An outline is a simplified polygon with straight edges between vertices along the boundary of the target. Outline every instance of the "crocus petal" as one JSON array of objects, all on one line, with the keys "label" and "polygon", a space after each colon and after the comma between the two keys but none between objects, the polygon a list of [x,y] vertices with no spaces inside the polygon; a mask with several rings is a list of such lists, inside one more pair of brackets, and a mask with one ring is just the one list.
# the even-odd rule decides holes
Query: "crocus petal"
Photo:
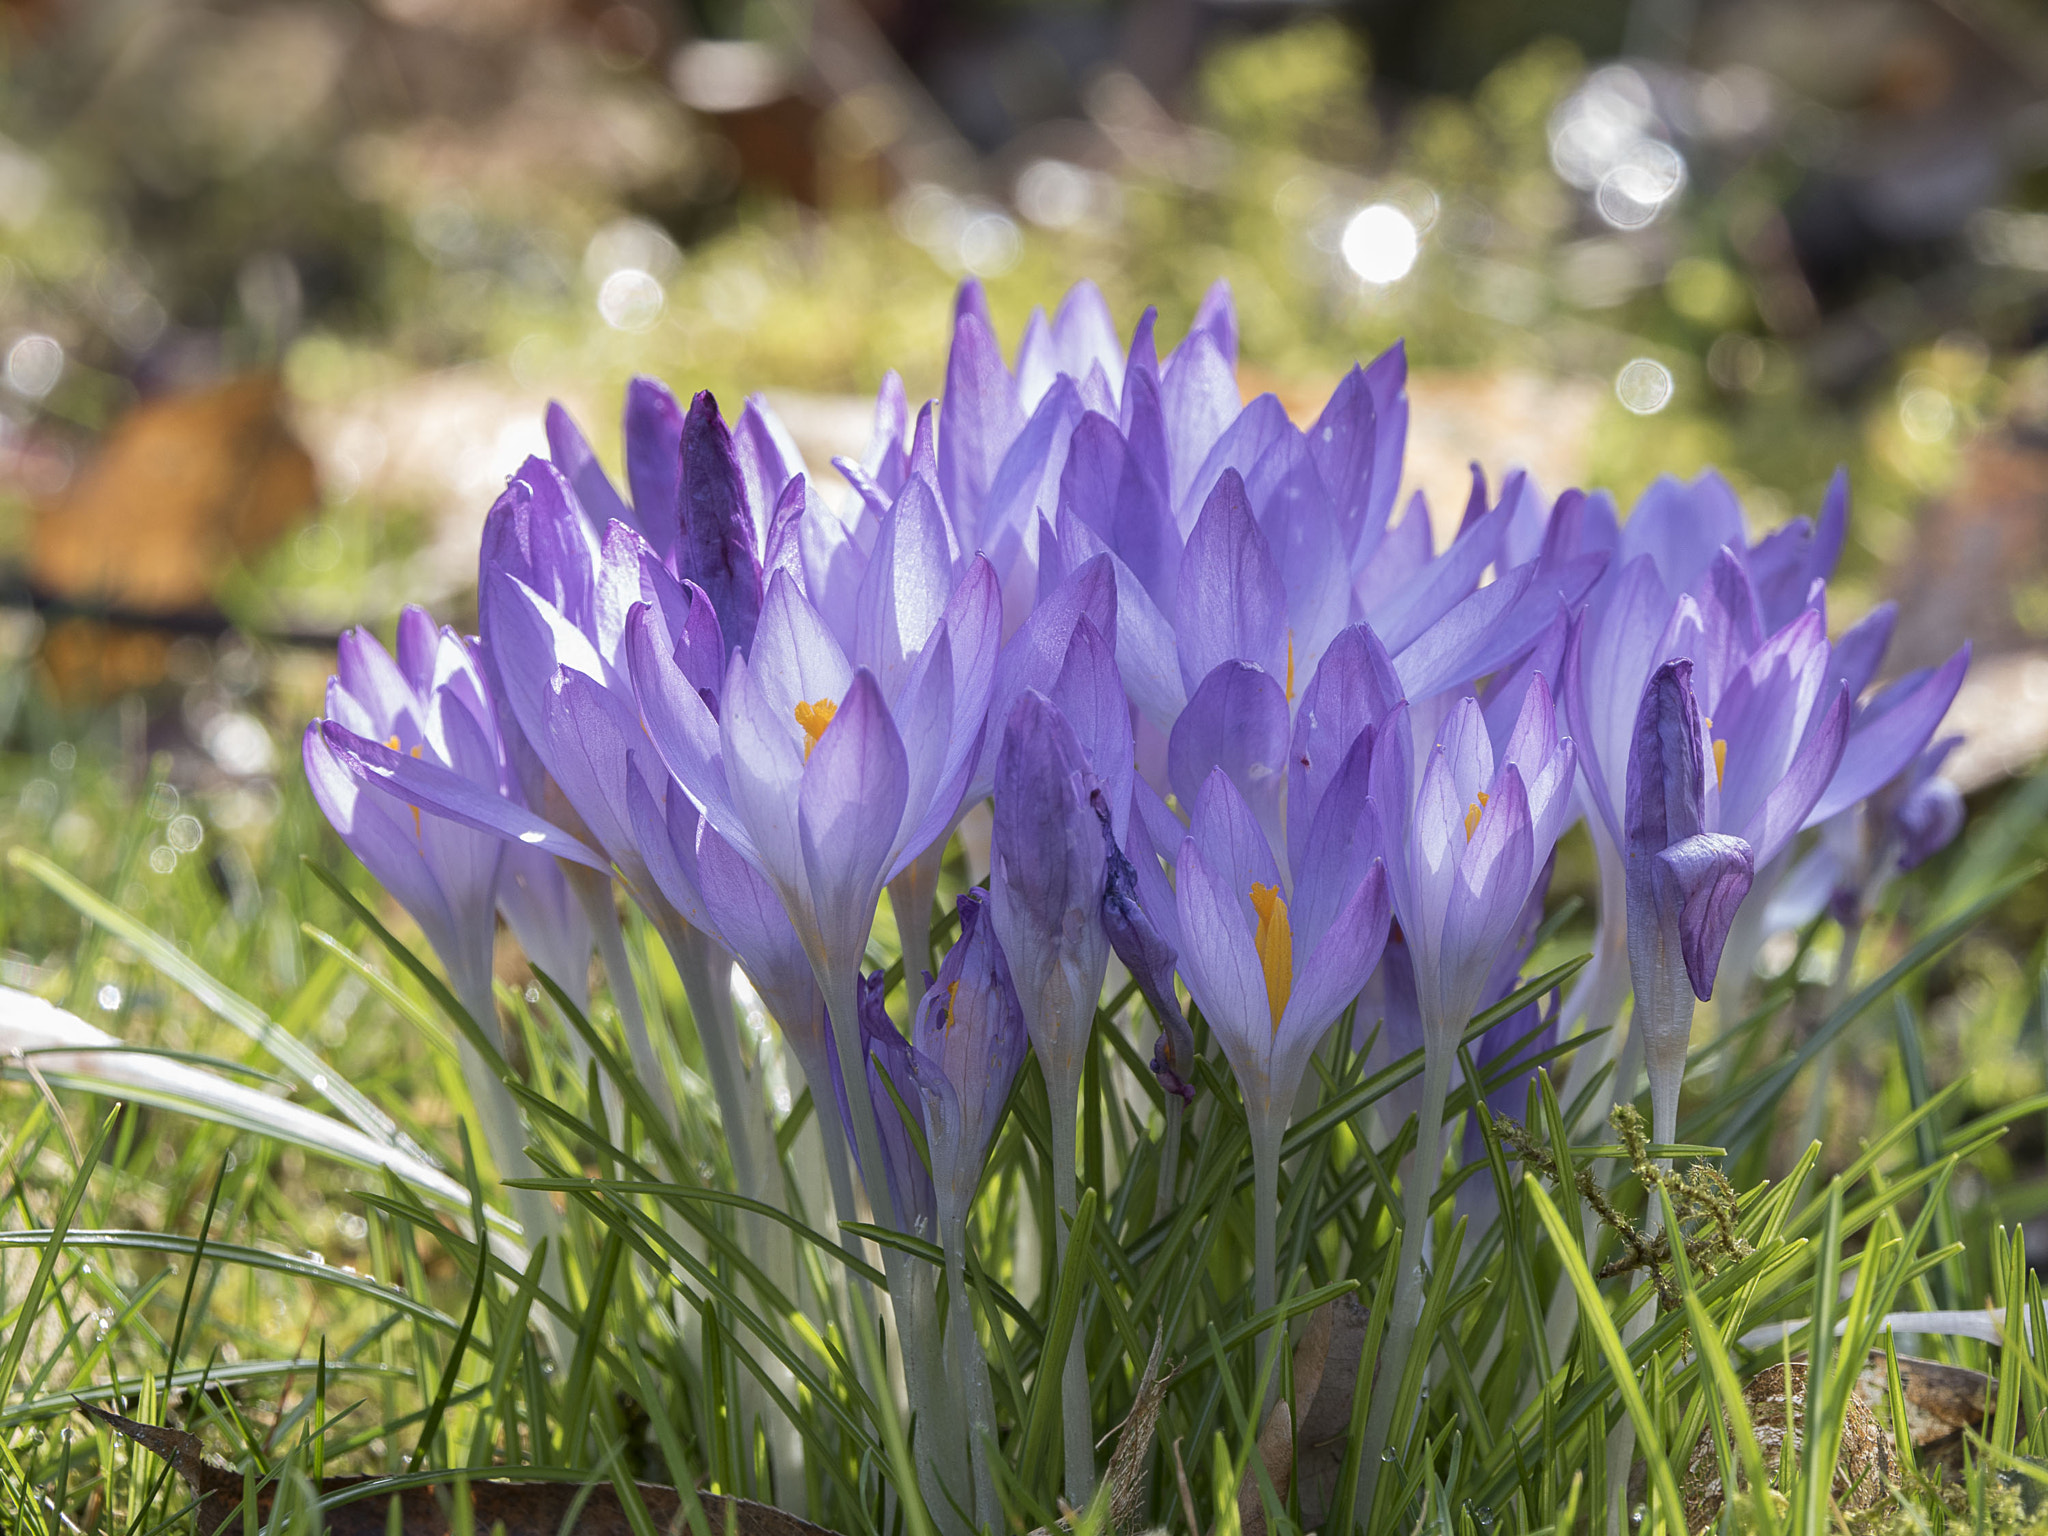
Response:
[{"label": "crocus petal", "polygon": [[1289,732],[1287,701],[1278,681],[1243,661],[1226,661],[1202,679],[1172,730],[1168,748],[1168,777],[1183,804],[1192,804],[1212,768],[1228,774],[1277,848],[1285,846],[1279,806],[1285,781]]},{"label": "crocus petal", "polygon": [[1281,886],[1282,880],[1270,843],[1252,811],[1227,774],[1219,768],[1208,775],[1194,801],[1189,833],[1202,845],[1211,870],[1235,892],[1248,922],[1253,911],[1248,900],[1252,885]]},{"label": "crocus petal", "polygon": [[956,321],[940,413],[937,464],[941,497],[970,548],[979,513],[1004,455],[1024,424],[1024,415],[998,345],[984,315],[964,306]]},{"label": "crocus petal", "polygon": [[1192,525],[1197,504],[1193,498],[1207,492],[1207,486],[1196,492],[1196,474],[1212,445],[1240,412],[1241,401],[1232,363],[1226,359],[1212,333],[1195,330],[1174,352],[1163,372],[1161,398],[1174,477],[1167,489],[1179,523],[1184,529]]},{"label": "crocus petal", "polygon": [[559,402],[549,402],[544,419],[550,459],[568,481],[582,510],[598,531],[616,519],[638,528],[634,515],[619,496],[580,429]]},{"label": "crocus petal", "polygon": [[934,492],[921,477],[911,476],[886,516],[857,594],[854,661],[874,672],[887,698],[897,697],[911,664],[940,622],[953,588],[954,553],[950,533]]},{"label": "crocus petal", "polygon": [[1849,733],[1850,701],[1843,691],[1821,717],[1821,723],[1800,747],[1788,767],[1741,830],[1760,864],[1767,865],[1801,828],[1814,820],[1812,813],[1843,762]]},{"label": "crocus petal", "polygon": [[1897,775],[1924,747],[1952,704],[1969,662],[1970,648],[1967,644],[1940,667],[1916,679],[1901,680],[1876,699],[1852,725],[1839,767],[1805,822],[1813,826],[1870,794]]},{"label": "crocus petal", "polygon": [[828,954],[842,964],[856,962],[872,919],[873,906],[891,864],[904,814],[910,776],[904,745],[873,676],[859,670],[803,767],[798,802],[800,845],[814,909]]},{"label": "crocus petal", "polygon": [[1736,912],[1751,887],[1754,866],[1750,846],[1740,838],[1704,832],[1678,842],[1654,856],[1655,895],[1660,911],[1675,917],[1687,974],[1697,998],[1710,1000],[1723,947]]},{"label": "crocus petal", "polygon": [[[1386,718],[1402,696],[1392,663],[1370,627],[1357,624],[1342,631],[1332,640],[1299,700],[1289,752],[1289,805],[1307,808],[1317,806],[1360,732]],[[1289,861],[1299,867],[1303,859],[1299,841],[1306,836],[1306,819],[1289,815]]]},{"label": "crocus petal", "polygon": [[678,509],[681,527],[674,561],[678,577],[694,582],[710,596],[728,644],[749,649],[762,605],[761,571],[755,530],[732,438],[709,392],[700,392],[693,400],[683,425]]},{"label": "crocus petal", "polygon": [[398,801],[486,834],[601,870],[610,870],[609,861],[576,838],[481,783],[436,763],[412,757],[356,734],[331,721],[321,727],[327,746],[362,778],[376,782]]},{"label": "crocus petal", "polygon": [[1675,592],[1691,590],[1724,545],[1745,546],[1745,534],[1739,502],[1725,480],[1709,469],[1688,485],[1666,474],[1644,491],[1622,527],[1624,560],[1649,555],[1668,589]]},{"label": "crocus petal", "polygon": [[1060,480],[1059,507],[1062,518],[1070,514],[1090,527],[1139,579],[1156,605],[1170,613],[1176,599],[1182,539],[1161,488],[1111,420],[1091,412],[1076,425]]},{"label": "crocus petal", "polygon": [[1627,764],[1625,832],[1625,852],[1630,859],[1646,858],[1703,831],[1704,757],[1698,710],[1691,691],[1692,662],[1683,659],[1660,664],[1643,691]]},{"label": "crocus petal", "polygon": [[[1278,1030],[1283,1049],[1301,1053],[1302,1065],[1331,1022],[1357,997],[1380,960],[1390,931],[1391,903],[1384,864],[1374,861],[1354,885],[1342,909],[1310,949],[1297,931],[1295,953],[1308,955],[1296,971],[1294,989]],[[1290,1097],[1298,1079],[1287,1088]]]},{"label": "crocus petal", "polygon": [[1245,920],[1244,894],[1230,889],[1205,858],[1194,836],[1183,841],[1176,864],[1176,909],[1183,941],[1180,964],[1190,991],[1247,1089],[1263,1079],[1273,1030],[1264,973]]},{"label": "crocus petal", "polygon": [[647,377],[634,377],[628,384],[625,397],[624,432],[627,479],[638,525],[658,554],[666,559],[673,550],[679,534],[677,507],[684,411],[665,385]]},{"label": "crocus petal", "polygon": [[1176,602],[1182,678],[1191,695],[1214,668],[1227,661],[1254,662],[1276,675],[1284,675],[1288,642],[1286,592],[1264,533],[1253,518],[1242,480],[1235,470],[1225,470],[1204,504],[1183,551]]},{"label": "crocus petal", "polygon": [[1474,465],[1472,507],[1457,537],[1438,559],[1431,562],[1417,580],[1391,596],[1390,601],[1372,620],[1391,652],[1397,655],[1474,589],[1485,568],[1497,562],[1525,476],[1519,471],[1511,473],[1504,482],[1500,501],[1489,511],[1484,509],[1485,481]]},{"label": "crocus petal", "polygon": [[1073,728],[1091,769],[1102,782],[1110,804],[1115,836],[1120,842],[1127,824],[1135,758],[1129,707],[1111,648],[1084,613],[1075,624],[1065,661],[1047,695]]},{"label": "crocus petal", "polygon": [[1077,567],[1095,558],[1108,557],[1115,575],[1116,607],[1115,654],[1131,703],[1161,729],[1169,729],[1186,700],[1173,628],[1133,571],[1103,544],[1094,530],[1063,510],[1057,544],[1065,559]]}]

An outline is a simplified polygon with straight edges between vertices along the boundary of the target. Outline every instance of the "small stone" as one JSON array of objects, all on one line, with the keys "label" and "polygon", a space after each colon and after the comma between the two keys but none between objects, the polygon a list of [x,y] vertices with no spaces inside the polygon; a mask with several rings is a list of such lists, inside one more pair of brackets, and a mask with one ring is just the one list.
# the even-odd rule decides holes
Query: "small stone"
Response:
[{"label": "small stone", "polygon": [[[1755,1376],[1743,1393],[1768,1477],[1776,1485],[1781,1458],[1800,1455],[1799,1433],[1804,1424],[1806,1363],[1797,1360],[1789,1365],[1773,1366]],[[1874,1508],[1895,1472],[1888,1439],[1871,1410],[1854,1394],[1849,1397],[1832,1487],[1833,1498],[1846,1514]],[[1697,1534],[1709,1530],[1723,1509],[1724,1489],[1712,1432],[1703,1431],[1691,1454],[1680,1487],[1687,1530]]]}]

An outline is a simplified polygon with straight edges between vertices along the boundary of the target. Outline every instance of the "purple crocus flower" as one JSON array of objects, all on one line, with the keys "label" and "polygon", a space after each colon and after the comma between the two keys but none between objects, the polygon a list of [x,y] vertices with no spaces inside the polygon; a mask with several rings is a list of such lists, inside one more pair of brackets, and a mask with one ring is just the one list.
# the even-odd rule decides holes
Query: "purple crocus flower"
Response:
[{"label": "purple crocus flower", "polygon": [[[1425,1061],[1413,1174],[1405,1187],[1406,1205],[1385,1371],[1404,1370],[1419,1319],[1422,1243],[1443,1160],[1443,1113],[1460,1040],[1570,811],[1577,760],[1571,740],[1559,736],[1549,686],[1533,676],[1498,761],[1478,699],[1468,696],[1451,709],[1411,797],[1406,752],[1382,749],[1374,755],[1374,800],[1391,809],[1386,846],[1394,909],[1413,957]],[[1391,1407],[1376,1398],[1365,1443],[1375,1462],[1391,1426]],[[1407,730],[1405,705],[1380,729],[1397,733]]]},{"label": "purple crocus flower", "polygon": [[958,897],[959,935],[947,954],[915,1022],[912,1068],[923,1095],[940,1227],[966,1220],[997,1123],[1030,1042],[1005,955],[989,920],[989,897],[977,889]]},{"label": "purple crocus flower", "polygon": [[1819,687],[1801,689],[1793,646],[1753,657],[1728,692],[1732,707],[1722,712],[1736,741],[1763,751],[1775,740],[1783,755],[1731,783],[1737,744],[1717,739],[1709,760],[1707,726],[1693,687],[1695,663],[1687,658],[1660,664],[1643,692],[1628,762],[1625,844],[1630,969],[1651,1088],[1654,1138],[1667,1143],[1675,1137],[1678,1096],[1696,998],[1710,998],[1729,927],[1749,891],[1759,857],[1768,860],[1795,832],[1836,766],[1846,725],[1847,701],[1838,695],[1815,751],[1798,748],[1804,710],[1791,696],[1805,691],[1807,709]]},{"label": "purple crocus flower", "polygon": [[[842,1075],[833,1079],[842,1124],[861,1124],[854,1102],[864,1103],[867,1123],[875,1127],[880,1166],[863,1153],[858,1138],[852,1142],[864,1184],[870,1192],[887,1190],[887,1212],[877,1211],[887,1225],[927,1241],[939,1233],[938,1193],[926,1162],[927,1124],[914,1047],[902,1036],[885,1008],[885,977],[879,971],[859,978],[858,1029],[862,1089],[853,1097]],[[931,1509],[966,1508],[974,1496],[968,1481],[965,1427],[942,1362],[930,1266],[899,1248],[882,1246],[916,1436],[914,1448],[921,1489]],[[840,1029],[841,1039],[856,1031]]]},{"label": "purple crocus flower", "polygon": [[[890,1018],[885,1004],[886,982],[881,971],[864,975],[859,982],[858,1043],[862,1061],[864,1089],[879,1130],[880,1168],[860,1161],[862,1179],[871,1190],[883,1182],[890,1196],[890,1224],[906,1234],[930,1240],[938,1233],[938,1198],[925,1152],[917,1144],[928,1136],[922,1098],[917,1083],[911,1046]],[[841,1102],[842,1122],[852,1123],[844,1077],[835,1079],[834,1092]],[[862,1152],[856,1142],[853,1149],[858,1161]]]},{"label": "purple crocus flower", "polygon": [[990,1456],[997,1429],[985,1359],[974,1331],[965,1276],[968,1215],[986,1164],[988,1149],[1029,1044],[1024,1018],[981,891],[972,889],[958,897],[959,932],[916,1016],[910,1065],[923,1099],[940,1238],[946,1259],[949,1301],[948,1352],[954,1387],[965,1407],[974,1486],[973,1524],[977,1530],[1000,1524],[1001,1515]]},{"label": "purple crocus flower", "polygon": [[[748,649],[735,648],[716,695],[696,679],[700,619],[694,598],[686,615],[659,600],[635,605],[628,618],[627,661],[647,727],[662,758],[720,836],[767,877],[795,929],[832,1017],[854,1016],[854,984],[881,889],[951,826],[979,745],[996,647],[994,574],[977,559],[956,584],[948,544],[934,531],[939,512],[922,477],[912,476],[888,514],[861,586],[862,607],[851,656],[787,566],[772,571]],[[835,1039],[842,1069],[851,1074],[858,1042],[844,1031]],[[853,1104],[855,1140],[871,1142],[875,1129],[861,1102]],[[862,1163],[880,1166],[880,1148],[869,1145]],[[888,1192],[870,1187],[880,1214]]]},{"label": "purple crocus flower", "polygon": [[[1075,1168],[1078,1094],[1110,948],[1100,919],[1107,877],[1102,838],[1090,798],[1094,783],[1080,737],[1059,708],[1036,690],[1027,690],[1010,711],[996,768],[990,880],[992,927],[1008,963],[1048,1091],[1054,1200],[1062,1219],[1057,1236],[1060,1262],[1066,1262],[1066,1222],[1076,1210]],[[1077,1332],[1065,1363],[1062,1385],[1067,1500],[1080,1508],[1094,1485],[1094,1463],[1083,1342]]]},{"label": "purple crocus flower", "polygon": [[[491,998],[491,951],[502,849],[497,839],[419,810],[370,781],[334,750],[317,720],[306,730],[302,755],[317,802],[350,848],[418,923],[444,964],[457,993],[485,1030],[495,1028],[496,1014]],[[502,761],[486,687],[469,649],[452,630],[439,630],[425,610],[409,606],[401,617],[396,660],[366,630],[350,630],[340,640],[337,675],[329,680],[326,718],[351,736],[381,743],[393,753],[431,762],[495,798],[501,790]]]},{"label": "purple crocus flower", "polygon": [[[480,1029],[502,1041],[492,987],[492,948],[504,850],[498,838],[408,803],[329,739],[337,731],[345,742],[368,741],[394,757],[427,765],[486,799],[500,798],[506,769],[487,688],[470,646],[451,629],[438,629],[425,610],[409,606],[400,618],[396,659],[361,628],[343,634],[327,695],[327,720],[309,723],[302,742],[302,759],[316,802],[353,853],[419,925],[447,971],[452,988]],[[489,1151],[502,1176],[531,1175],[519,1114],[507,1089],[465,1038],[458,1047]],[[532,1191],[513,1191],[514,1208],[531,1238],[546,1236],[556,1226],[548,1200]]]}]

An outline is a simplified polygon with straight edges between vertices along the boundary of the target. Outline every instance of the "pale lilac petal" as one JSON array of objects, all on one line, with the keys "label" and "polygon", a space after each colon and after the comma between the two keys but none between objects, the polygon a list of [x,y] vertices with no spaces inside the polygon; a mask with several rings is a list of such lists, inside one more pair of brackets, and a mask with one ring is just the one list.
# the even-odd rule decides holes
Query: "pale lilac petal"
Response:
[{"label": "pale lilac petal", "polygon": [[1280,804],[1286,771],[1289,736],[1288,708],[1280,683],[1250,664],[1232,661],[1221,664],[1199,684],[1172,730],[1168,751],[1168,779],[1184,805],[1190,804],[1212,770],[1221,770],[1235,783],[1276,848],[1285,846]]},{"label": "pale lilac petal", "polygon": [[1127,820],[1131,783],[1136,767],[1129,706],[1111,648],[1084,614],[1074,627],[1065,663],[1047,695],[1073,728],[1092,771],[1101,780],[1111,806],[1115,836],[1121,844]]},{"label": "pale lilac petal", "polygon": [[990,722],[969,796],[978,799],[992,787],[1002,733],[1013,708],[1026,689],[1048,690],[1064,664],[1074,624],[1084,612],[1105,637],[1117,632],[1118,586],[1111,559],[1104,554],[1079,566],[1035,608],[1003,647],[995,663],[987,711]]},{"label": "pale lilac petal", "polygon": [[1520,771],[1510,764],[1503,768],[1460,856],[1447,907],[1438,958],[1443,974],[1443,996],[1476,995],[1522,909],[1538,866],[1527,797]]},{"label": "pale lilac petal", "polygon": [[1190,694],[1219,665],[1230,660],[1254,663],[1279,677],[1285,674],[1288,637],[1286,593],[1265,535],[1253,518],[1242,481],[1234,470],[1226,470],[1203,506],[1183,552],[1176,605],[1182,679]]},{"label": "pale lilac petal", "polygon": [[1688,485],[1666,475],[1653,482],[1636,503],[1622,529],[1624,561],[1647,555],[1654,561],[1665,586],[1674,593],[1691,590],[1723,546],[1746,547],[1746,537],[1740,506],[1731,488],[1719,474],[1708,469]]},{"label": "pale lilac petal", "polygon": [[601,870],[610,868],[609,860],[537,814],[495,792],[488,786],[438,763],[393,751],[383,743],[369,740],[330,720],[321,727],[325,745],[357,778],[378,783],[395,800],[485,834],[524,845]]},{"label": "pale lilac petal", "polygon": [[1852,725],[1839,767],[1806,822],[1815,825],[1867,796],[1895,776],[1923,749],[1952,704],[1970,660],[1970,647],[1966,645],[1940,667],[1915,678],[1901,679],[1872,701]]},{"label": "pale lilac petal", "polygon": [[[1200,334],[1212,341],[1220,357],[1228,367],[1234,370],[1237,364],[1239,331],[1232,289],[1227,279],[1219,277],[1207,289],[1190,326],[1188,341]],[[1181,353],[1177,351],[1174,358],[1177,362]]]},{"label": "pale lilac petal", "polygon": [[[1390,661],[1369,626],[1355,625],[1340,632],[1330,644],[1301,696],[1295,717],[1288,764],[1290,807],[1317,807],[1352,746],[1364,730],[1384,719],[1400,701],[1401,693]],[[1290,813],[1288,824],[1290,864],[1302,867],[1307,818]]]},{"label": "pale lilac petal", "polygon": [[1852,700],[1860,700],[1877,674],[1895,629],[1898,611],[1896,603],[1886,602],[1877,605],[1861,620],[1847,630],[1833,643],[1830,667],[1830,683],[1835,687],[1846,687]]},{"label": "pale lilac petal", "polygon": [[627,480],[637,524],[658,554],[667,559],[674,549],[679,535],[679,488],[684,411],[665,385],[646,377],[634,377],[627,385],[624,415],[624,433]]},{"label": "pale lilac petal", "polygon": [[755,669],[736,657],[723,692],[719,719],[721,746],[731,804],[760,867],[787,893],[801,889],[804,876],[802,848],[798,834],[796,800],[805,765],[802,747],[792,734],[793,716],[768,699]]},{"label": "pale lilac petal", "polygon": [[856,598],[854,663],[874,672],[886,698],[894,699],[900,691],[910,665],[938,627],[953,589],[954,553],[949,529],[933,492],[921,477],[912,476],[887,514]]},{"label": "pale lilac petal", "polygon": [[1121,381],[1124,370],[1124,356],[1106,300],[1097,286],[1085,278],[1070,287],[1053,318],[1051,329],[1061,370],[1077,378],[1084,377],[1092,367],[1099,366],[1109,380]]},{"label": "pale lilac petal", "polygon": [[1241,478],[1249,479],[1249,471],[1277,442],[1296,431],[1277,397],[1269,393],[1260,395],[1240,409],[1208,448],[1186,489],[1175,503],[1175,514],[1178,525],[1188,530],[1224,471],[1235,470]]},{"label": "pale lilac petal", "polygon": [[1182,540],[1162,490],[1111,420],[1092,412],[1084,415],[1075,429],[1059,486],[1059,516],[1072,516],[1088,527],[1135,573],[1156,605],[1170,613],[1177,593]]},{"label": "pale lilac petal", "polygon": [[796,704],[838,700],[850,684],[853,669],[820,615],[784,572],[772,580],[747,657],[763,699],[777,710],[791,742],[800,743],[803,737],[794,715]]},{"label": "pale lilac petal", "polygon": [[1395,652],[1395,671],[1408,698],[1421,699],[1468,685],[1513,654],[1500,655],[1506,616],[1516,611],[1534,587],[1538,574],[1536,565],[1519,566],[1462,599],[1434,620],[1412,643]]},{"label": "pale lilac petal", "polygon": [[1452,792],[1463,803],[1472,804],[1480,792],[1489,788],[1494,778],[1494,761],[1490,739],[1476,698],[1468,696],[1454,704],[1440,736],[1445,761],[1450,771]]},{"label": "pale lilac petal", "polygon": [[1023,426],[1024,416],[1014,384],[984,313],[977,313],[963,288],[963,303],[956,320],[939,420],[937,467],[942,498],[969,548],[974,546],[979,516],[1002,459]]},{"label": "pale lilac petal", "polygon": [[843,962],[858,955],[872,922],[873,908],[891,864],[903,818],[910,774],[904,746],[873,676],[859,670],[803,766],[797,801],[801,854],[815,916],[827,952]]},{"label": "pale lilac petal", "polygon": [[1275,1087],[1291,1099],[1308,1057],[1330,1025],[1360,993],[1382,958],[1390,928],[1391,902],[1384,864],[1373,862],[1350,890],[1344,907],[1311,946],[1298,928],[1295,934],[1295,953],[1298,962],[1293,990],[1276,1033]]},{"label": "pale lilac petal", "polygon": [[1161,398],[1172,472],[1167,492],[1183,528],[1191,524],[1191,501],[1198,471],[1216,440],[1239,414],[1242,406],[1232,364],[1210,332],[1198,330],[1190,334],[1168,361],[1162,377]]},{"label": "pale lilac petal", "polygon": [[1289,835],[1297,822],[1308,828],[1290,852],[1292,879],[1290,915],[1297,951],[1304,953],[1315,946],[1357,886],[1367,867],[1381,856],[1384,836],[1376,807],[1371,800],[1371,764],[1376,732],[1370,728],[1356,738],[1321,797],[1312,802],[1289,804]]},{"label": "pale lilac petal", "polygon": [[1263,1079],[1274,1032],[1264,975],[1245,917],[1245,893],[1235,891],[1208,863],[1194,836],[1183,841],[1177,858],[1176,914],[1181,935],[1180,965],[1191,994],[1247,1088]]},{"label": "pale lilac petal", "polygon": [[[1376,546],[1385,525],[1371,526],[1368,513],[1375,507],[1374,474],[1377,451],[1377,422],[1371,386],[1362,367],[1354,365],[1341,381],[1305,437],[1321,480],[1329,494],[1346,559],[1344,576],[1350,576],[1351,560],[1363,541]],[[1385,510],[1391,511],[1392,499],[1384,499]]]},{"label": "pale lilac petal", "polygon": [[630,616],[626,649],[637,701],[651,742],[660,760],[727,836],[749,843],[746,826],[729,794],[720,720],[679,666],[664,663],[660,655],[658,628],[644,607]]},{"label": "pale lilac petal", "polygon": [[1352,615],[1355,620],[1375,624],[1392,609],[1401,594],[1419,579],[1433,557],[1433,534],[1425,498],[1419,490],[1411,497],[1401,521],[1386,532],[1372,549],[1355,556]]},{"label": "pale lilac petal", "polygon": [[1153,601],[1134,572],[1102,544],[1095,531],[1063,510],[1057,544],[1065,559],[1077,566],[1099,557],[1108,557],[1115,575],[1116,607],[1115,649],[1118,665],[1132,703],[1162,729],[1169,728],[1185,703],[1186,691],[1180,672],[1176,638],[1171,623]]},{"label": "pale lilac petal", "polygon": [[550,458],[568,482],[578,503],[594,529],[601,530],[616,519],[638,528],[636,517],[617,492],[580,429],[559,402],[549,402],[544,418]]},{"label": "pale lilac petal", "polygon": [[1219,768],[1205,778],[1195,799],[1188,832],[1202,847],[1210,869],[1236,894],[1245,922],[1255,921],[1248,897],[1253,883],[1280,888],[1284,883],[1270,844],[1253,811],[1229,777]]},{"label": "pale lilac petal", "polygon": [[[637,893],[643,901],[654,894],[692,925],[725,941],[714,930],[704,899],[697,865],[693,824],[686,836],[675,836],[671,826],[669,806],[658,800],[637,763],[629,770],[625,797],[633,835],[645,868],[657,889],[655,893]],[[697,812],[671,783],[663,782],[662,795],[666,802],[682,801],[688,821],[695,823]]]},{"label": "pale lilac petal", "polygon": [[1723,825],[1738,825],[1760,864],[1768,865],[1803,825],[1809,824],[1813,811],[1842,763],[1849,730],[1851,705],[1846,693],[1839,693],[1821,717],[1819,726],[1809,735],[1752,814],[1742,823],[1724,821]]}]

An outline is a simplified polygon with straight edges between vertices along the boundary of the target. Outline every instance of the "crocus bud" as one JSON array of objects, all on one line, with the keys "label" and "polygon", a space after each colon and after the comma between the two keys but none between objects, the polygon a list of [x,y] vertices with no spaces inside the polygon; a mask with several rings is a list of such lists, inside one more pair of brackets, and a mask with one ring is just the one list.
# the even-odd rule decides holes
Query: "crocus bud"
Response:
[{"label": "crocus bud", "polygon": [[1091,791],[1091,803],[1101,826],[1106,864],[1102,924],[1113,950],[1129,972],[1162,1024],[1150,1065],[1164,1090],[1192,1103],[1195,1091],[1191,1080],[1195,1054],[1193,1037],[1178,1002],[1173,983],[1178,954],[1153,924],[1139,900],[1137,869],[1116,842],[1106,797],[1099,788]]},{"label": "crocus bud", "polygon": [[1728,930],[1754,878],[1751,845],[1740,837],[1706,830],[1706,769],[1700,713],[1692,691],[1692,662],[1666,661],[1653,672],[1640,703],[1628,761],[1624,826],[1630,967],[1651,1087],[1654,1136],[1667,1142],[1675,1132],[1678,1098],[1690,1034],[1694,997],[1709,998]]},{"label": "crocus bud", "polygon": [[[866,1069],[866,1088],[879,1135],[884,1176],[898,1229],[929,1240],[936,1238],[936,1203],[932,1177],[911,1129],[913,1122],[921,1134],[926,1125],[910,1047],[889,1016],[884,1001],[886,986],[883,974],[877,971],[860,979],[858,1017],[861,1050]],[[842,1123],[851,1125],[847,1086],[836,1069],[833,1075]],[[877,1172],[862,1161],[858,1140],[850,1137],[863,1181],[872,1190]]]},{"label": "crocus bud", "polygon": [[963,1221],[979,1184],[990,1141],[1028,1047],[1028,1035],[1005,957],[988,920],[988,899],[982,891],[972,889],[958,897],[960,932],[926,993],[915,1024],[910,1065],[922,1094],[934,1182],[942,1223]]},{"label": "crocus bud", "polygon": [[1101,918],[1107,870],[1097,818],[1089,803],[1083,752],[1067,719],[1041,694],[1027,689],[1011,711],[995,775],[991,902],[994,931],[1007,957],[1030,1034],[1054,1093],[1075,1092],[1110,949]]}]

